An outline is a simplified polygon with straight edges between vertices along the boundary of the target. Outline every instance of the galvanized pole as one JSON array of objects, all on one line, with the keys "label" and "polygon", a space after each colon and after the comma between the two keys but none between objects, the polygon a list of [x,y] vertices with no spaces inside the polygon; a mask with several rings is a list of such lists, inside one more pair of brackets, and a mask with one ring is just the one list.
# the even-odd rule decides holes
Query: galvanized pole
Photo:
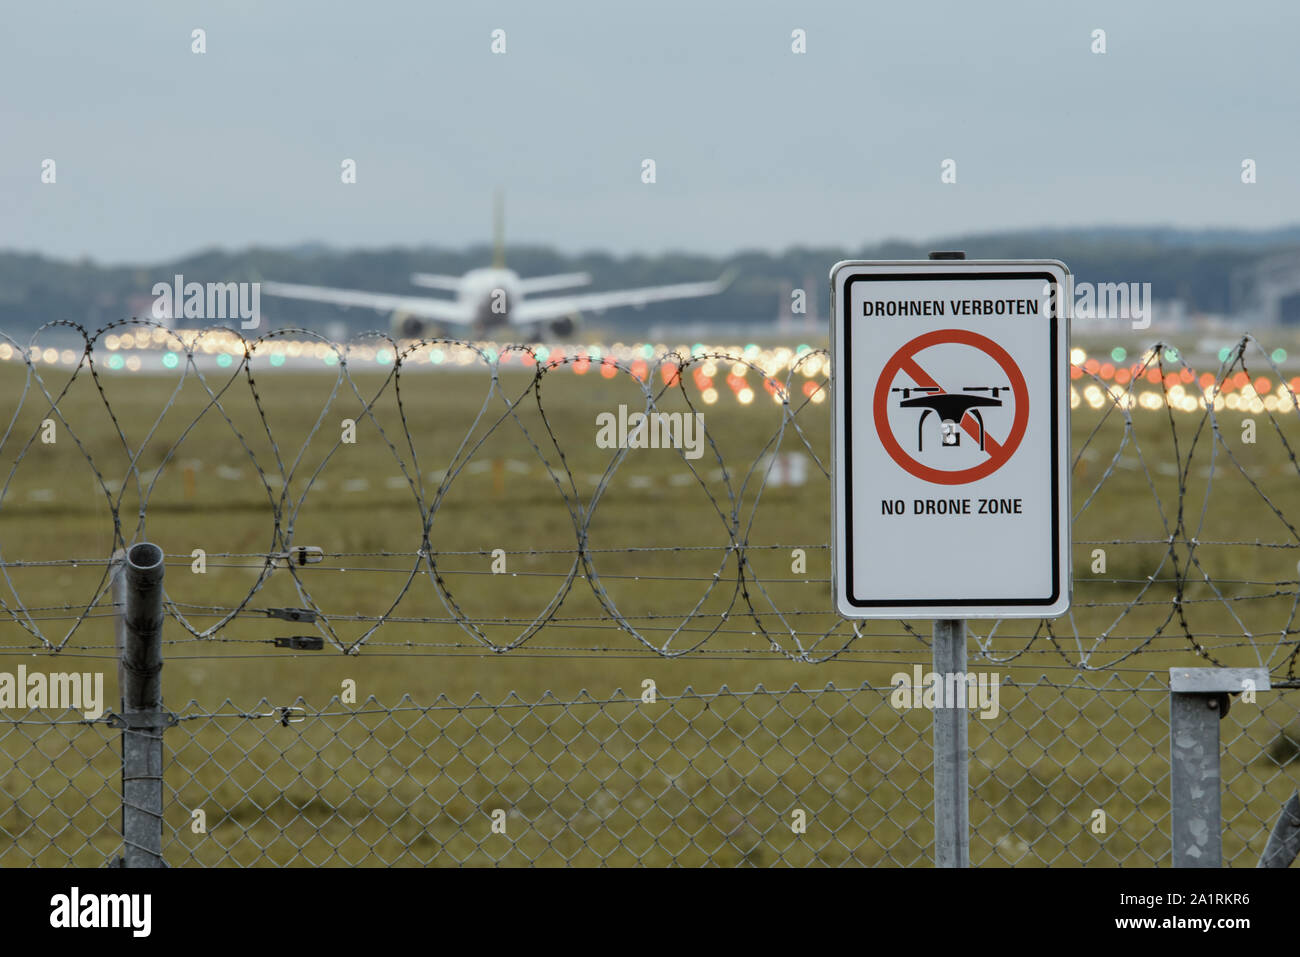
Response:
[{"label": "galvanized pole", "polygon": [[[969,755],[967,710],[955,701],[947,702],[941,694],[933,714],[933,772],[935,851],[935,867],[969,868]],[[938,619],[933,625],[932,670],[942,680],[949,674],[967,674],[966,621],[959,619]],[[929,253],[930,260],[965,260],[963,251],[938,251]]]},{"label": "galvanized pole", "polygon": [[[933,712],[933,769],[935,848],[935,867],[969,868],[969,757],[967,710],[956,701],[946,702],[941,694]],[[932,649],[933,670],[942,682],[947,674],[966,675],[966,622],[960,619],[943,619],[934,621]]]},{"label": "galvanized pole", "polygon": [[1254,693],[1270,690],[1270,682],[1267,668],[1170,668],[1170,778],[1172,861],[1174,867],[1217,868],[1222,867],[1221,812],[1220,721],[1228,711],[1231,694],[1247,691]]},{"label": "galvanized pole", "polygon": [[163,605],[162,600],[164,557],[162,550],[151,543],[138,543],[127,550],[122,571],[115,583],[115,593],[122,596],[120,631],[122,642],[118,669],[122,680],[123,756],[122,784],[123,798],[122,830],[125,868],[162,867],[162,818],[163,766],[162,733],[165,726],[161,690]]},{"label": "galvanized pole", "polygon": [[1171,815],[1173,867],[1217,868],[1222,866],[1220,748],[1219,720],[1226,695],[1173,693],[1170,698],[1171,794]]}]

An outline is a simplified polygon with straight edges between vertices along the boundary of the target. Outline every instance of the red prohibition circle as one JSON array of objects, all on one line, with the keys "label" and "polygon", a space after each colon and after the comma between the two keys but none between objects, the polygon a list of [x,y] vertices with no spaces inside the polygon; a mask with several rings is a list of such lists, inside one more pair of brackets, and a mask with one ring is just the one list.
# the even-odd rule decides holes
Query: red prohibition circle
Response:
[{"label": "red prohibition circle", "polygon": [[[873,415],[877,431],[883,446],[893,460],[907,472],[928,482],[945,485],[966,484],[988,476],[1008,461],[1022,440],[1027,427],[1029,405],[1027,388],[1023,375],[1009,354],[1000,346],[989,338],[967,330],[947,329],[926,333],[907,343],[887,361],[880,375],[874,394]],[[949,471],[932,468],[916,460],[901,447],[889,426],[887,401],[892,382],[906,363],[919,370],[910,360],[915,354],[928,347],[948,343],[963,344],[980,350],[995,360],[1007,376],[1015,399],[1015,407],[1012,426],[1008,437],[991,452],[984,462],[963,470]],[[917,385],[934,385],[931,380]]]}]

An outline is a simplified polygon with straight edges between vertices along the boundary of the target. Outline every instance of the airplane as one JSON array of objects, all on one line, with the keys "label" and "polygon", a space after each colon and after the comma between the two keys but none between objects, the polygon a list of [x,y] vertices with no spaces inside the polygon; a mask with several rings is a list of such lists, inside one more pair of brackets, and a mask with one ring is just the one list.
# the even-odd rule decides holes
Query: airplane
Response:
[{"label": "airplane", "polygon": [[610,291],[531,298],[534,293],[552,292],[588,284],[592,277],[586,273],[571,273],[525,278],[505,267],[502,207],[498,196],[494,212],[494,254],[492,267],[474,269],[461,276],[415,273],[411,278],[414,285],[456,293],[454,299],[372,292],[264,281],[260,290],[270,295],[344,306],[360,306],[391,313],[391,331],[396,339],[413,339],[445,335],[447,327],[467,327],[478,338],[499,337],[507,328],[520,330],[532,342],[547,336],[563,339],[577,331],[581,311],[600,311],[621,306],[641,307],[648,303],[713,295],[727,289],[735,275],[727,272],[717,280]]}]

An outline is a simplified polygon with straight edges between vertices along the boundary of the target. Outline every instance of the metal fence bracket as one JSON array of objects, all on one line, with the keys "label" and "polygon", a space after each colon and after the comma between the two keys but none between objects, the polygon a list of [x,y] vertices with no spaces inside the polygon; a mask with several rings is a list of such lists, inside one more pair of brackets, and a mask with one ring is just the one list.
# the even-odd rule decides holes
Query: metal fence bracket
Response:
[{"label": "metal fence bracket", "polygon": [[1265,691],[1270,689],[1268,670],[1261,668],[1170,668],[1170,788],[1173,867],[1217,868],[1222,866],[1221,811],[1220,722],[1230,706],[1230,695],[1249,691]]}]

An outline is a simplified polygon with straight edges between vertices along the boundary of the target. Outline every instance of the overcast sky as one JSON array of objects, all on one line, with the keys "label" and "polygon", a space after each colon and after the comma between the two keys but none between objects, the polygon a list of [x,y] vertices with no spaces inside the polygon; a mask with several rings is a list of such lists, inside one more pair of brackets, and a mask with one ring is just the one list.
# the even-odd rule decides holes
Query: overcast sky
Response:
[{"label": "overcast sky", "polygon": [[[1299,4],[1293,2],[996,3],[710,0],[462,2],[276,0],[272,2],[104,2],[6,4],[0,37],[0,248],[121,263],[165,260],[205,247],[323,241],[342,247],[423,244],[457,247],[489,239],[493,187],[505,189],[509,241],[617,252],[778,250],[794,244],[854,246],[891,237],[921,240],[977,230],[1103,224],[1268,227],[1300,220]],[[943,160],[956,160],[957,184],[939,181]],[[341,162],[357,163],[357,184],[340,183]],[[1258,183],[1241,183],[1241,163],[1256,160]],[[206,30],[206,54],[191,53],[193,29]],[[806,30],[807,53],[793,54],[791,31]],[[491,53],[492,30],[505,30],[506,54]],[[1105,29],[1107,53],[1091,53],[1094,29]],[[640,181],[645,158],[656,161],[656,184]],[[40,182],[45,159],[56,161],[56,184]]]}]

